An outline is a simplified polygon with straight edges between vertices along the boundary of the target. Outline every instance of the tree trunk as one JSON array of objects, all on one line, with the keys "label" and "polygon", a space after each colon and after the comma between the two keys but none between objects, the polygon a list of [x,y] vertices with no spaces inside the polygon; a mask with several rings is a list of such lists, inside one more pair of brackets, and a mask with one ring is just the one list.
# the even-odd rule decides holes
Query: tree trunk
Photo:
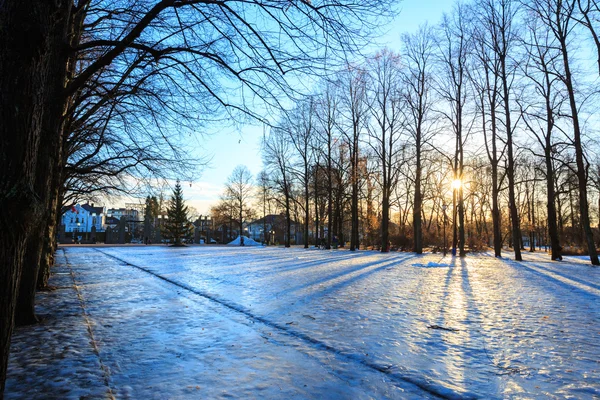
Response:
[{"label": "tree trunk", "polygon": [[285,196],[285,202],[286,208],[285,206],[286,220],[286,230],[285,247],[288,248],[291,246],[291,224],[290,203],[290,197],[288,193],[286,193]]},{"label": "tree trunk", "polygon": [[590,223],[587,194],[587,171],[584,162],[583,150],[581,140],[581,134],[574,88],[573,85],[567,49],[566,38],[562,38],[561,43],[565,76],[564,81],[567,88],[573,123],[573,131],[574,135],[573,139],[575,150],[577,170],[579,200],[580,222],[583,228],[590,258],[591,265],[600,265],[600,261],[596,250]]},{"label": "tree trunk", "polygon": [[505,59],[503,56],[502,61],[502,79],[504,99],[507,136],[507,151],[508,165],[507,172],[509,195],[509,205],[512,227],[512,241],[515,254],[515,260],[522,261],[521,248],[521,237],[519,219],[515,193],[515,172],[513,144],[511,118],[510,111],[508,81],[506,73]]},{"label": "tree trunk", "polygon": [[[308,164],[309,163],[305,162],[305,172],[304,170],[305,176],[305,220],[303,236],[304,236],[304,247],[306,250],[309,246],[308,242],[309,236],[309,232],[310,212],[309,207],[310,209],[309,194],[309,183]],[[317,218],[317,214],[315,214],[315,218]]]},{"label": "tree trunk", "polygon": [[[27,242],[33,231],[36,222],[42,218],[45,206],[43,199],[36,191],[37,162],[41,139],[47,135],[55,140],[59,132],[43,131],[48,127],[47,122],[52,117],[59,118],[61,114],[51,115],[47,107],[53,103],[60,103],[59,92],[53,91],[57,77],[50,70],[59,66],[61,49],[56,46],[64,37],[71,2],[63,1],[25,3],[19,0],[4,0],[0,16],[0,121],[0,197],[0,305],[0,348],[2,352],[0,363],[0,394],[4,389],[11,336],[14,324],[14,314]],[[42,148],[45,153],[52,149]]]},{"label": "tree trunk", "polygon": [[558,260],[561,258],[559,236],[557,222],[557,215],[555,203],[554,169],[552,164],[551,145],[549,133],[546,138],[545,159],[546,168],[547,212],[548,216],[547,220],[548,228],[548,233],[550,237],[551,249],[551,260]]},{"label": "tree trunk", "polygon": [[358,158],[358,151],[357,128],[355,123],[354,130],[355,130],[351,158],[352,189],[351,202],[351,227],[350,250],[354,251],[358,249],[358,239],[359,235],[358,231],[359,227],[358,220]]},{"label": "tree trunk", "polygon": [[414,194],[413,217],[413,251],[417,254],[422,254],[422,221],[421,217],[422,207],[421,182],[421,143],[420,145],[421,137],[420,132],[417,131],[416,140],[416,146],[415,185]]},{"label": "tree trunk", "polygon": [[381,248],[381,252],[388,252],[389,250],[389,207],[389,193],[388,182],[386,181],[383,186],[382,203],[382,217],[381,228],[382,238],[381,242],[382,246]]}]

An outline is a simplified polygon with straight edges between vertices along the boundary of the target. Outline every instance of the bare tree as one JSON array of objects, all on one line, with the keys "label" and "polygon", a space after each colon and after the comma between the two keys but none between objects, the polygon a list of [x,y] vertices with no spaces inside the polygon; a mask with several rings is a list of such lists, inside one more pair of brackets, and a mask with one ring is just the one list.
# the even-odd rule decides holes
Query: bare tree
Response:
[{"label": "bare tree", "polygon": [[501,87],[500,78],[500,62],[492,39],[496,32],[494,25],[490,23],[489,10],[489,3],[485,2],[477,11],[474,29],[473,67],[469,71],[470,80],[477,94],[478,111],[482,119],[481,127],[484,138],[485,150],[490,164],[491,180],[491,192],[492,208],[491,212],[493,228],[493,241],[494,253],[497,258],[501,256],[503,239],[502,226],[502,215],[500,211],[500,190],[502,186],[502,177],[500,173],[499,165],[506,152],[506,142],[501,139],[500,134],[498,110],[500,103]]},{"label": "bare tree", "polygon": [[322,146],[318,146],[317,151],[320,151],[325,159],[327,180],[327,214],[328,218],[327,227],[327,241],[326,248],[331,249],[332,237],[335,227],[333,223],[334,219],[334,212],[333,208],[334,204],[333,198],[334,194],[334,156],[334,152],[335,128],[338,123],[339,105],[339,98],[335,92],[335,85],[330,82],[326,82],[323,92],[317,97],[315,110],[318,123],[316,143],[322,143]]},{"label": "bare tree", "polygon": [[[2,287],[0,345],[2,356],[0,372],[0,390],[3,390],[16,295],[22,269],[26,242],[35,231],[36,221],[48,220],[44,213],[52,209],[53,189],[59,187],[57,170],[61,164],[66,112],[72,97],[103,68],[132,62],[131,51],[150,54],[154,57],[156,68],[173,67],[196,92],[207,93],[217,107],[257,116],[251,105],[260,97],[267,106],[278,106],[279,94],[294,93],[286,78],[321,70],[363,45],[374,20],[370,17],[390,13],[390,6],[379,0],[356,3],[336,0],[315,6],[309,1],[291,2],[209,2],[205,0],[158,0],[150,3],[141,1],[94,4],[88,0],[70,0],[30,4],[15,0],[6,0],[0,20],[0,80],[1,93],[15,93],[10,99],[4,97],[0,104],[3,116],[1,156],[2,170],[12,172],[1,176],[2,230],[15,232],[0,243],[0,263],[7,266],[1,276]],[[78,52],[92,50],[96,53],[89,65],[75,69]],[[103,28],[104,35],[96,37],[81,35],[82,29],[91,25]],[[239,90],[232,90],[232,84],[223,86],[223,78],[236,83]],[[179,79],[165,80],[165,85],[181,85]],[[90,10],[101,12],[90,19],[85,19]],[[27,213],[13,212],[24,207],[32,211]],[[15,231],[10,226],[21,227]]]},{"label": "bare tree", "polygon": [[381,199],[381,252],[389,252],[390,201],[392,189],[396,184],[399,176],[399,167],[398,156],[400,149],[402,107],[400,55],[385,49],[375,55],[370,72],[370,111],[372,123],[366,126],[369,137],[369,143],[376,159],[380,173]]},{"label": "bare tree", "polygon": [[526,48],[527,54],[527,63],[524,64],[523,73],[528,79],[527,91],[536,94],[537,99],[532,96],[525,96],[519,102],[524,123],[529,131],[534,137],[542,150],[542,154],[534,154],[543,159],[545,167],[544,171],[546,184],[547,222],[551,248],[551,260],[561,259],[560,248],[560,241],[557,220],[554,160],[556,153],[553,136],[556,122],[560,117],[563,103],[567,100],[565,95],[555,87],[559,82],[561,55],[557,47],[556,40],[548,28],[541,24],[536,17],[529,19]]},{"label": "bare tree", "polygon": [[285,247],[290,247],[291,233],[291,209],[293,201],[293,169],[291,165],[291,161],[293,154],[293,150],[288,140],[287,127],[281,127],[273,128],[263,144],[263,162],[267,171],[269,171],[273,185],[273,188],[283,196],[283,204],[286,220],[286,228]]},{"label": "bare tree", "polygon": [[449,111],[440,111],[451,125],[455,140],[455,151],[453,164],[454,182],[459,182],[453,189],[453,208],[452,212],[453,218],[453,251],[457,248],[461,257],[465,256],[465,232],[464,187],[462,183],[464,179],[464,147],[469,127],[466,121],[467,83],[467,58],[470,50],[470,46],[467,27],[468,19],[467,14],[469,10],[463,3],[457,3],[453,12],[449,15],[444,15],[441,28],[441,37],[438,43],[438,52],[440,59],[440,66],[442,70],[441,81],[436,85],[442,98],[448,102]]},{"label": "bare tree", "polygon": [[[235,208],[235,213],[236,221],[239,227],[239,235],[243,237],[244,223],[248,215],[252,213],[249,202],[252,198],[254,189],[252,183],[253,178],[251,173],[245,165],[239,165],[234,168],[232,173],[229,177],[225,186],[225,196],[230,199]],[[243,245],[241,241],[239,245]]]},{"label": "bare tree", "polygon": [[359,66],[349,65],[344,71],[339,82],[341,89],[340,93],[341,97],[342,107],[345,119],[339,127],[348,144],[351,173],[351,223],[350,250],[353,251],[359,249],[359,193],[360,179],[359,175],[360,151],[360,138],[366,123],[368,109],[366,93],[367,89],[367,75],[365,69]]},{"label": "bare tree", "polygon": [[404,47],[402,52],[405,64],[403,77],[404,89],[404,97],[406,105],[406,129],[411,136],[415,154],[414,202],[413,209],[413,251],[419,255],[423,250],[423,233],[422,229],[423,197],[422,185],[423,181],[423,158],[426,144],[431,138],[434,131],[431,119],[432,115],[432,99],[433,91],[432,87],[433,49],[435,41],[432,30],[427,26],[422,26],[416,34],[403,36]]},{"label": "bare tree", "polygon": [[314,102],[312,98],[308,98],[296,104],[296,108],[288,115],[290,129],[288,130],[289,138],[292,142],[298,156],[299,163],[295,170],[304,191],[303,195],[304,199],[302,206],[304,213],[304,248],[309,248],[309,233],[310,211],[309,207],[310,201],[311,166],[314,159],[314,155],[312,143],[314,134],[315,126],[314,116],[315,112],[314,107]]},{"label": "bare tree", "polygon": [[579,205],[580,220],[585,236],[587,247],[592,265],[600,265],[600,261],[596,249],[590,222],[587,189],[587,169],[589,165],[585,159],[582,141],[582,131],[579,112],[579,104],[576,96],[577,92],[572,67],[570,47],[570,39],[574,33],[573,26],[576,22],[577,0],[532,0],[527,2],[527,6],[552,33],[556,40],[561,53],[563,73],[560,75],[560,79],[567,93],[573,132],[572,143],[575,153],[576,173],[578,185]]}]

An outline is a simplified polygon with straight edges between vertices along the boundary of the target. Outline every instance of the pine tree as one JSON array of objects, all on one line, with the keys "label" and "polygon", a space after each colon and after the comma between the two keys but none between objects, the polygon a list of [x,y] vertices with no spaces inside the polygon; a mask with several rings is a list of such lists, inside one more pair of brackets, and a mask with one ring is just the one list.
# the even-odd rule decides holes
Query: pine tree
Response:
[{"label": "pine tree", "polygon": [[190,230],[187,213],[188,209],[183,200],[183,194],[179,180],[177,182],[167,210],[168,220],[166,224],[166,236],[172,238],[174,246],[182,246],[182,239],[189,234]]}]

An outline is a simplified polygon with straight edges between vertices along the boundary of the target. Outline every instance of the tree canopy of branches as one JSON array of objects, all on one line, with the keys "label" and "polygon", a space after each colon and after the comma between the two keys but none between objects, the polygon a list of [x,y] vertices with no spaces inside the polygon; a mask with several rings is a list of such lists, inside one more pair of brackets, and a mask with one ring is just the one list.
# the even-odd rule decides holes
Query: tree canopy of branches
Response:
[{"label": "tree canopy of branches", "polygon": [[[303,218],[311,223],[314,239],[326,225],[329,237],[350,238],[350,249],[368,245],[386,251],[388,242],[400,249],[412,248],[414,252],[447,250],[446,227],[451,231],[451,244],[460,256],[490,246],[498,258],[508,246],[519,261],[526,246],[532,251],[549,248],[551,260],[562,260],[562,252],[589,254],[592,265],[597,265],[596,249],[600,234],[592,218],[600,218],[600,192],[592,172],[600,150],[597,138],[600,116],[593,104],[598,101],[598,74],[579,50],[587,45],[596,53],[600,10],[594,1],[515,0],[458,2],[439,24],[404,36],[399,49],[374,51],[374,55],[351,60],[331,79],[323,79],[305,99],[300,99],[281,116],[264,147],[263,160],[279,190],[273,194],[279,204],[306,209],[312,195],[314,206]],[[288,135],[293,143],[303,143],[300,129],[306,121],[314,122],[314,144],[307,157],[304,147],[290,145],[281,139]],[[304,175],[295,173],[295,167],[309,160],[315,189],[307,195]],[[298,112],[308,103],[314,104],[313,115]],[[374,238],[377,225],[380,233]]]},{"label": "tree canopy of branches", "polygon": [[[0,392],[4,386],[8,351],[19,287],[35,288],[44,235],[55,219],[62,185],[69,180],[71,191],[89,191],[90,176],[108,176],[123,166],[140,166],[151,156],[159,162],[174,159],[152,151],[152,138],[168,137],[174,132],[188,133],[196,128],[199,121],[230,118],[262,118],[269,109],[280,108],[282,98],[299,93],[290,82],[297,82],[308,73],[318,75],[361,48],[379,23],[378,17],[390,15],[393,8],[387,0],[368,0],[361,2],[330,0],[315,2],[172,0],[141,1],[61,0],[50,2],[27,2],[8,0],[3,2],[0,23],[0,111],[2,117],[0,155],[0,197],[1,229],[12,234],[2,236],[0,243],[1,282],[0,331]],[[133,134],[132,126],[151,127],[159,136],[146,137]],[[117,140],[112,140],[102,122],[122,127]],[[176,141],[167,140],[162,143],[174,145]],[[25,207],[29,212],[19,213]]]}]

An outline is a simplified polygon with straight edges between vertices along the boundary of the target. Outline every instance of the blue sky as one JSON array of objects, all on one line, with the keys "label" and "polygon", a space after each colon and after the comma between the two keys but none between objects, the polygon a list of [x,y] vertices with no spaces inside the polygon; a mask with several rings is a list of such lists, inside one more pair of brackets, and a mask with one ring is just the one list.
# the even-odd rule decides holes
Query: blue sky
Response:
[{"label": "blue sky", "polygon": [[[240,164],[246,165],[255,176],[262,170],[262,162],[260,152],[260,144],[263,134],[263,126],[248,125],[241,128],[221,128],[195,141],[198,147],[195,151],[196,154],[212,158],[210,165],[206,167],[194,182],[184,182],[183,189],[186,202],[202,214],[207,214],[211,206],[217,203],[219,195],[223,190],[224,183],[235,167]],[[374,50],[385,45],[393,50],[399,50],[399,36],[405,32],[415,32],[421,24],[428,23],[433,25],[440,21],[443,13],[451,11],[455,0],[403,0],[399,5],[400,13],[388,28],[388,34],[379,40],[380,45],[374,45]]]}]

